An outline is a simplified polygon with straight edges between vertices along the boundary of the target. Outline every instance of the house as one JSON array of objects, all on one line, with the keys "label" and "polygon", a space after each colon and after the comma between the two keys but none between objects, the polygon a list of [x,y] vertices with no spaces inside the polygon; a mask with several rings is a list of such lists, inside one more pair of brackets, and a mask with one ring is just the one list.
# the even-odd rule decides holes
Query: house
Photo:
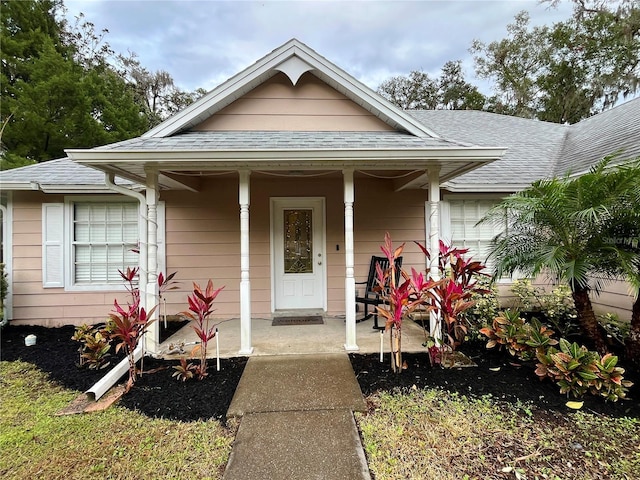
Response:
[{"label": "house", "polygon": [[[357,351],[355,282],[366,276],[370,256],[377,253],[387,230],[397,244],[407,241],[403,266],[425,270],[425,259],[413,239],[437,249],[439,237],[470,248],[482,257],[495,231],[474,224],[500,197],[527,186],[533,180],[569,170],[579,173],[613,150],[624,148],[627,157],[640,155],[640,100],[633,100],[571,127],[475,111],[401,111],[300,41],[292,39],[225,82],[198,101],[140,137],[91,149],[68,150],[68,158],[0,173],[3,199],[3,250],[11,287],[6,313],[16,323],[52,325],[104,321],[116,297],[125,295],[116,269],[140,264],[140,286],[146,306],[158,304],[157,273],[177,271],[181,289],[165,293],[169,312],[184,310],[191,281],[226,286],[216,301],[215,317],[240,317],[241,354],[252,353],[251,319],[284,311],[312,310],[345,315],[345,350]],[[621,294],[614,301],[617,307],[630,308],[631,298]],[[157,321],[150,332],[149,350],[157,349]]]}]

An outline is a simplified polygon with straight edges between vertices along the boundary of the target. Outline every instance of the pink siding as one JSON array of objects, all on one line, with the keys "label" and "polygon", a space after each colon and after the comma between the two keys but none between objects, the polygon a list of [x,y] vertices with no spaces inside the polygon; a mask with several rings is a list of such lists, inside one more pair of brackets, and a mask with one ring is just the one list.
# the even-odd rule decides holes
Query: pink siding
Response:
[{"label": "pink siding", "polygon": [[310,73],[305,73],[294,87],[284,74],[280,73],[223,109],[196,127],[195,130],[258,130],[281,131],[380,131],[391,130],[390,126],[337,91],[322,82]]},{"label": "pink siding", "polygon": [[[194,281],[204,285],[210,277],[216,286],[226,285],[216,304],[215,317],[230,318],[239,316],[240,251],[239,232],[238,179],[236,174],[208,179],[200,193],[162,191],[162,198],[166,203],[166,238],[167,272],[177,271],[178,290],[167,292],[167,313],[174,314],[187,309],[186,298]],[[254,173],[251,179],[250,235],[250,269],[252,293],[252,312],[255,317],[270,315],[271,311],[270,222],[270,197],[303,196],[325,197],[326,205],[326,254],[328,313],[344,314],[344,277],[345,273],[343,181],[341,175],[305,179],[270,177]],[[93,323],[104,321],[112,307],[114,297],[123,298],[123,292],[73,292],[58,288],[42,288],[41,231],[41,202],[63,201],[62,197],[46,196],[30,192],[17,192],[14,197],[13,298],[15,323],[50,325]],[[355,184],[355,273],[357,282],[365,279],[371,255],[378,255],[386,231],[390,232],[395,245],[405,242],[404,267],[425,270],[425,258],[412,241],[424,241],[425,232],[424,213],[426,192],[419,190],[395,192],[391,181],[357,176]],[[622,281],[609,286],[606,292],[594,298],[594,306],[601,312],[615,312],[628,319],[632,301]],[[508,294],[507,287],[502,286],[501,291]]]},{"label": "pink siding", "polygon": [[68,324],[96,323],[104,321],[111,309],[115,297],[122,298],[122,292],[67,292],[62,288],[42,288],[42,203],[64,202],[64,197],[31,192],[15,192],[13,199],[13,278],[13,324],[38,324],[48,326],[58,326]]},{"label": "pink siding", "polygon": [[620,281],[616,281],[606,285],[602,292],[597,296],[593,295],[592,300],[596,314],[613,313],[618,315],[620,319],[627,320],[631,320],[631,310],[634,299],[630,294],[630,287],[626,282]]},{"label": "pink siding", "polygon": [[216,301],[216,316],[223,316],[239,310],[240,247],[239,242],[239,230],[238,181],[237,174],[203,183],[203,187],[201,193],[179,192],[163,192],[161,197],[166,203],[166,237],[167,273],[177,272],[175,279],[180,282],[177,290],[167,292],[167,313],[174,314],[187,309],[186,297],[192,289],[192,282],[205,286],[208,279],[212,279],[216,287],[225,285],[224,289]]},{"label": "pink siding", "polygon": [[[166,202],[167,258],[167,272],[178,271],[176,278],[180,280],[180,289],[167,293],[169,314],[186,309],[186,297],[193,281],[203,284],[211,277],[217,286],[226,285],[217,302],[215,316],[228,318],[239,315],[239,294],[240,272],[238,181],[236,175],[209,181],[200,194],[168,192],[162,195]],[[270,221],[270,197],[305,196],[326,197],[326,216],[328,309],[331,314],[344,313],[344,211],[342,178],[293,179],[254,175],[251,179],[250,235],[252,315],[262,316],[271,314]],[[390,230],[396,242],[407,241],[405,265],[423,269],[424,258],[412,241],[417,240],[424,242],[424,191],[393,192],[391,185],[388,181],[364,178],[356,180],[356,229],[355,242],[356,280],[365,278],[371,254],[379,254],[385,231]]]}]

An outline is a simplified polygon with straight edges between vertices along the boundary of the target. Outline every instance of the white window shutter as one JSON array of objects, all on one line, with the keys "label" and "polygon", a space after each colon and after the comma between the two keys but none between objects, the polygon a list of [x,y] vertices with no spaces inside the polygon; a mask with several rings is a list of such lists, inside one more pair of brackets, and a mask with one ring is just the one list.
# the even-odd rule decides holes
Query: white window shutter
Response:
[{"label": "white window shutter", "polygon": [[43,288],[59,288],[64,287],[64,203],[47,203],[42,205],[42,264]]}]

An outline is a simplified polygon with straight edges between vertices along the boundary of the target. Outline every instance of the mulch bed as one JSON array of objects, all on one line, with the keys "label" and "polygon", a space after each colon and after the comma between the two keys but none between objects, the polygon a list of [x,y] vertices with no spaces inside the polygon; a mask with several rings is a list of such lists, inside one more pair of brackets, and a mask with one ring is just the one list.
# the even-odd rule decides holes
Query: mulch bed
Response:
[{"label": "mulch bed", "polygon": [[[539,409],[567,412],[572,411],[566,406],[566,402],[573,399],[559,393],[559,386],[548,380],[541,381],[535,373],[535,362],[521,362],[502,351],[484,349],[484,343],[464,344],[460,350],[472,359],[478,366],[474,367],[452,368],[431,367],[427,353],[412,354],[408,353],[402,355],[407,367],[401,374],[391,372],[389,354],[385,355],[383,364],[379,360],[379,355],[350,355],[351,362],[362,391],[365,396],[380,390],[390,391],[394,389],[408,390],[414,387],[421,388],[436,388],[472,397],[491,396],[494,400],[512,403],[528,403]],[[637,370],[626,368],[625,378],[634,382],[625,401],[606,402],[603,398],[587,395],[583,398],[584,404],[582,410],[615,417],[627,416],[640,417],[640,377]]]},{"label": "mulch bed", "polygon": [[[550,381],[541,381],[535,376],[533,364],[522,364],[500,351],[487,351],[482,344],[467,344],[461,349],[477,363],[477,367],[445,369],[431,366],[426,353],[402,355],[408,366],[400,375],[390,372],[388,353],[381,364],[378,355],[350,355],[351,362],[364,396],[380,390],[423,388],[438,388],[463,395],[477,397],[489,396],[498,401],[529,404],[540,410],[567,412],[566,396],[559,394],[558,387]],[[248,358],[221,359],[221,372],[216,371],[215,360],[209,362],[209,376],[202,381],[192,380],[181,382],[172,377],[177,361],[165,361],[145,358],[143,370],[156,372],[143,374],[136,384],[120,401],[120,405],[137,410],[149,416],[185,421],[214,418],[223,420]],[[0,358],[7,361],[22,360],[36,365],[54,380],[69,389],[85,391],[101,378],[106,372],[77,368],[79,343],[70,340],[74,330],[72,326],[57,328],[7,326],[0,333]],[[640,417],[640,375],[629,368],[624,376],[635,383],[629,393],[630,400],[611,403],[594,396],[585,396],[583,410],[610,416],[625,416]],[[23,339],[29,334],[35,334],[37,338],[36,346],[26,347]],[[499,367],[499,371],[490,370]]]}]

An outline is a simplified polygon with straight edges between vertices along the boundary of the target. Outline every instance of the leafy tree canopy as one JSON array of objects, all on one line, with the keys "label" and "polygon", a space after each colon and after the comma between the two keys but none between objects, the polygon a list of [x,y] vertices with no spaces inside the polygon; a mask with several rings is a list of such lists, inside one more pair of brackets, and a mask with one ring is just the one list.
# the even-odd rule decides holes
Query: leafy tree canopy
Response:
[{"label": "leafy tree canopy", "polygon": [[[201,96],[204,92],[200,90],[193,93],[184,92],[175,87],[171,76],[165,72],[150,73],[136,60],[129,69],[117,67],[119,58],[104,39],[109,31],[96,32],[94,25],[81,14],[72,26],[62,19],[64,10],[63,0],[35,0],[13,1],[2,0],[0,9],[2,45],[0,58],[2,69],[0,80],[2,100],[0,107],[0,169],[6,169],[64,156],[64,148],[88,148],[137,136]],[[131,75],[132,68],[143,75]]]},{"label": "leafy tree canopy", "polygon": [[461,61],[448,61],[442,68],[440,77],[436,79],[421,71],[413,71],[407,76],[397,76],[384,81],[377,89],[377,93],[403,109],[483,109],[488,100],[479,92],[477,88],[466,82],[461,66]]},{"label": "leafy tree canopy", "polygon": [[[399,76],[388,79],[378,87],[378,93],[403,109],[476,109],[560,123],[574,123],[606,109],[621,99],[638,92],[640,85],[640,7],[636,0],[571,0],[574,5],[574,15],[565,21],[549,26],[531,26],[529,14],[524,11],[516,15],[513,22],[507,26],[507,35],[504,39],[487,44],[475,39],[470,48],[474,58],[476,72],[479,78],[491,80],[495,95],[487,98],[464,79],[460,61],[446,62],[438,79],[420,71],[413,71],[407,76]],[[542,0],[552,8],[562,0]]]},{"label": "leafy tree canopy", "polygon": [[[482,78],[493,80],[495,92],[500,103],[514,115],[561,123],[574,123],[599,112],[638,91],[640,74],[640,6],[631,0],[612,1],[592,0],[574,0],[574,16],[553,26],[531,27],[528,13],[520,12],[509,26],[507,38],[486,44],[475,39],[470,49],[474,56],[477,74]],[[560,0],[550,0],[551,7]]]}]

